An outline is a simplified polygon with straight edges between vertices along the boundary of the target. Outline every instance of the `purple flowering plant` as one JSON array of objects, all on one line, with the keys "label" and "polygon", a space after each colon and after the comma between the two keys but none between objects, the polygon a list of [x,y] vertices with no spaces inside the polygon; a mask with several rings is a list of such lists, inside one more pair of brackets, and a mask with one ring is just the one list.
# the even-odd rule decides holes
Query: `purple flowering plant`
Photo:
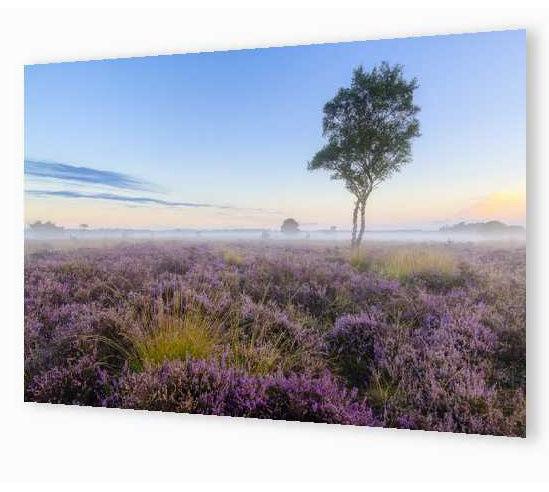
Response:
[{"label": "purple flowering plant", "polygon": [[373,426],[514,436],[525,436],[525,247],[444,245],[453,259],[447,270],[396,271],[387,256],[387,245],[367,248],[368,261],[356,261],[345,248],[329,245],[244,244],[124,243],[98,248],[28,252],[25,259],[25,401]]}]

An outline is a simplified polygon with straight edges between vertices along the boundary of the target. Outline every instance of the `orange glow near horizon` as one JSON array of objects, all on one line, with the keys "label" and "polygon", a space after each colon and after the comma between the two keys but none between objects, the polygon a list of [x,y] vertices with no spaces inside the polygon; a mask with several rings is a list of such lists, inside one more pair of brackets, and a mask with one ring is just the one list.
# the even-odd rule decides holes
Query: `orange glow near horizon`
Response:
[{"label": "orange glow near horizon", "polygon": [[[350,227],[352,200],[350,196],[342,195],[328,202],[303,203],[289,209],[284,207],[274,214],[254,213],[234,210],[224,211],[209,209],[136,206],[132,207],[100,201],[89,202],[80,200],[62,199],[39,200],[27,198],[25,202],[25,220],[27,224],[39,220],[49,220],[66,227],[77,227],[84,222],[93,228],[248,228],[278,228],[284,218],[292,216],[307,229],[324,228],[334,224],[340,229]],[[524,225],[526,220],[526,200],[524,188],[488,194],[479,198],[463,198],[435,196],[431,195],[429,200],[406,202],[403,198],[373,197],[367,207],[367,227],[432,227],[436,224],[464,221],[473,222],[499,220],[509,224]]]},{"label": "orange glow near horizon", "polygon": [[496,193],[488,195],[472,203],[458,214],[465,217],[471,217],[480,220],[500,220],[511,223],[524,224],[526,217],[526,199],[524,191],[505,191],[507,192]]}]

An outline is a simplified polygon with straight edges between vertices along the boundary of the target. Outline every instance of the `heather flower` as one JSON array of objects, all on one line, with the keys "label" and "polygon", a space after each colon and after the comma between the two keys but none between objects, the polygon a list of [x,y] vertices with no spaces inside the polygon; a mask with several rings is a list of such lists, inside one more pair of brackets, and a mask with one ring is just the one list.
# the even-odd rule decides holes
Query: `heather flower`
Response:
[{"label": "heather flower", "polygon": [[25,400],[43,403],[55,403],[97,406],[102,406],[109,392],[109,378],[107,372],[91,357],[84,357],[77,361],[70,363],[66,366],[57,366],[35,377],[28,386],[25,393]]},{"label": "heather flower", "polygon": [[378,319],[379,315],[366,313],[359,315],[348,315],[338,319],[334,327],[326,336],[327,355],[332,359],[338,370],[348,381],[351,386],[362,387],[366,386],[373,367],[377,364],[375,359],[380,357],[380,349],[378,340],[385,336],[387,329],[385,324]]},{"label": "heather flower", "polygon": [[[372,268],[360,269],[350,265],[344,247],[267,244],[221,246],[172,242],[155,242],[26,254],[25,262],[24,301],[25,316],[24,341],[25,400],[30,401],[109,406],[183,412],[504,435],[525,435],[526,348],[525,248],[449,246],[458,267],[451,272],[423,271],[409,274],[401,280],[391,279]],[[145,320],[154,321],[153,313],[177,328],[185,318],[192,322],[185,334],[189,347],[197,347],[202,324],[216,326],[209,350],[155,351],[154,363],[135,364]],[[372,246],[367,253],[374,263],[388,253],[385,246]],[[150,322],[148,334],[153,341],[161,324]],[[234,252],[233,259],[226,257],[227,250]]]},{"label": "heather flower", "polygon": [[362,425],[375,425],[376,421],[366,403],[357,399],[356,392],[350,392],[339,386],[328,374],[318,379],[301,375],[257,377],[248,376],[242,371],[229,368],[222,363],[211,361],[200,361],[168,362],[158,368],[125,376],[120,384],[119,391],[123,395],[119,405],[126,408],[233,416]]}]

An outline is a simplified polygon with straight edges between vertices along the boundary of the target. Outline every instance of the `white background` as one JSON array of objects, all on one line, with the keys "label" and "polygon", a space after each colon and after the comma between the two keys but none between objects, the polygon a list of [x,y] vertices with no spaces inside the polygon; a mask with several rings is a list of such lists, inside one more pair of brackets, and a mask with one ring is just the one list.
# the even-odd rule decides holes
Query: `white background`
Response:
[{"label": "white background", "polygon": [[[400,2],[382,2],[387,10],[348,10],[340,0],[338,10],[189,10],[38,10],[0,11],[0,171],[3,228],[1,260],[0,415],[0,478],[9,480],[48,481],[104,481],[133,480],[141,482],[131,488],[151,489],[150,480],[269,481],[320,481],[325,488],[338,489],[332,481],[397,481],[396,489],[421,488],[416,482],[432,482],[432,489],[445,490],[440,481],[454,482],[452,489],[464,490],[470,486],[463,481],[501,481],[497,489],[523,490],[517,481],[546,481],[549,474],[548,379],[547,270],[548,123],[548,94],[549,26],[547,10],[527,10],[525,1],[518,4],[523,8],[507,8],[505,1],[493,2],[490,9],[474,9],[480,2],[459,2],[463,10],[406,10]],[[528,439],[500,438],[209,417],[27,404],[23,400],[23,64],[42,62],[316,43],[493,30],[526,27],[528,54]],[[123,2],[140,8],[140,1]],[[254,485],[253,490],[265,490],[262,485]],[[103,485],[90,486],[94,491]]]}]

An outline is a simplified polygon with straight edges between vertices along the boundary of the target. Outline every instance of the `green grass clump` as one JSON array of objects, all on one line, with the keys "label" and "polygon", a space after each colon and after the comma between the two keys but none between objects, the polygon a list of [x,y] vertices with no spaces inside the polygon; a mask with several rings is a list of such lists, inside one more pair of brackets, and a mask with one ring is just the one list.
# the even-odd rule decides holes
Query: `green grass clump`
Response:
[{"label": "green grass clump", "polygon": [[[136,369],[159,366],[163,361],[176,360],[184,360],[188,358],[201,359],[207,359],[216,354],[221,338],[221,333],[224,322],[221,316],[216,316],[205,312],[198,306],[188,305],[183,312],[178,312],[177,308],[166,309],[161,298],[149,313],[144,314],[137,334],[133,336],[134,356],[131,364]],[[177,307],[180,303],[174,302]]]},{"label": "green grass clump", "polygon": [[212,305],[220,307],[207,310],[197,302],[195,296],[185,297],[179,292],[175,292],[168,304],[159,298],[156,303],[141,311],[136,319],[136,325],[130,331],[131,348],[124,353],[134,371],[139,371],[160,366],[165,361],[194,359],[207,360],[222,360],[227,366],[237,368],[254,375],[265,375],[279,372],[286,373],[310,366],[309,351],[296,346],[296,341],[288,334],[277,330],[269,316],[269,311],[265,310],[266,315],[251,322],[242,320],[241,306],[237,299],[229,308],[221,307],[213,294],[210,298]]}]

